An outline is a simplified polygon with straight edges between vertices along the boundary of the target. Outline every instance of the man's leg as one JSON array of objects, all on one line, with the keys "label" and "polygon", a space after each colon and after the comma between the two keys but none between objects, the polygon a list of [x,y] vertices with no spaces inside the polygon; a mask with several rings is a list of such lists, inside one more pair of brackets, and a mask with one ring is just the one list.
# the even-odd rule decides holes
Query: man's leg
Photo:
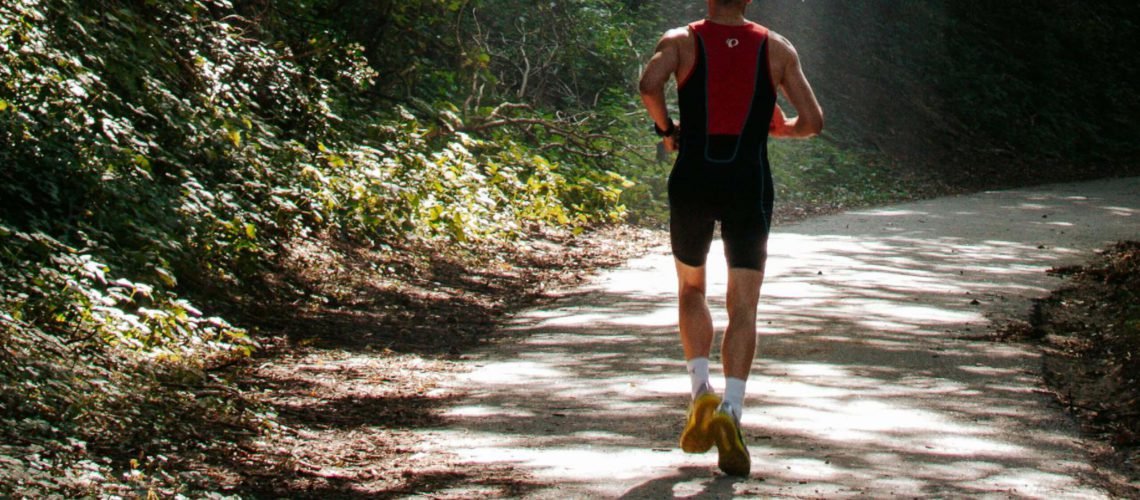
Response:
[{"label": "man's leg", "polygon": [[727,292],[727,307],[729,318],[722,345],[722,357],[725,377],[747,380],[755,354],[756,342],[756,315],[761,286],[763,281],[763,271],[744,268],[729,269]]},{"label": "man's leg", "polygon": [[697,267],[689,266],[677,260],[676,265],[679,288],[679,327],[681,340],[686,360],[690,360],[698,358],[708,358],[713,340],[713,326],[710,313],[706,299],[706,278],[704,266]]},{"label": "man's leg", "polygon": [[713,339],[713,327],[706,299],[705,266],[693,267],[676,260],[679,289],[679,329],[691,383],[692,400],[680,442],[682,450],[689,453],[700,453],[709,450],[713,445],[712,437],[708,431],[708,423],[721,400],[712,390],[709,381],[708,359]]},{"label": "man's leg", "polygon": [[722,358],[726,380],[724,400],[709,421],[709,433],[716,443],[718,450],[718,465],[727,475],[746,476],[750,473],[751,460],[740,424],[746,382],[755,353],[756,339],[756,309],[759,298],[759,291],[763,278],[763,272],[744,268],[729,269],[727,300],[729,319],[722,346]]}]

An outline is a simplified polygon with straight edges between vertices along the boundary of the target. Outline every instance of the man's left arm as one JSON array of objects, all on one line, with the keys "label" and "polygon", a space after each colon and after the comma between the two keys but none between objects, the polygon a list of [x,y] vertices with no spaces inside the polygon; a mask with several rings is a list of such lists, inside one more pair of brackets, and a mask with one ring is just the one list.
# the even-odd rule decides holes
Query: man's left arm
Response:
[{"label": "man's left arm", "polygon": [[780,106],[776,106],[770,128],[771,137],[794,138],[805,138],[817,135],[821,132],[824,122],[823,112],[814,93],[803,72],[798,53],[788,40],[775,34],[771,40],[773,53],[783,64],[781,81],[775,83],[788,99],[797,112],[797,117],[787,118]]}]

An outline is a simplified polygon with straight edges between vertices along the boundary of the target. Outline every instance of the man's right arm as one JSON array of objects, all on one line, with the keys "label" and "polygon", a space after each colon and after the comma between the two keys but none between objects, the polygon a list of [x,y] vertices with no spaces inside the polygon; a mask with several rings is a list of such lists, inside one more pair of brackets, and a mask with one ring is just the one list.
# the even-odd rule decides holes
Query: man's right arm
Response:
[{"label": "man's right arm", "polygon": [[[656,48],[655,53],[643,71],[639,85],[639,90],[644,104],[651,118],[660,130],[667,130],[671,127],[666,102],[665,87],[669,79],[677,72],[680,61],[676,30],[666,33],[659,42]],[[675,137],[666,137],[664,141],[667,149],[671,151],[676,150]]]}]

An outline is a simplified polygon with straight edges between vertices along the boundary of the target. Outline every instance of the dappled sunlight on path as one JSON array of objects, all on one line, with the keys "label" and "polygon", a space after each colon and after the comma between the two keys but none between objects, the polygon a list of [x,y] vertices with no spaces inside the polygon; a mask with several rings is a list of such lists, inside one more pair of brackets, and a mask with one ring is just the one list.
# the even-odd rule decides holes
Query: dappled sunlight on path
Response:
[{"label": "dappled sunlight on path", "polygon": [[[1026,314],[1032,300],[1059,283],[1044,272],[1050,266],[1081,261],[1092,250],[1117,239],[1140,238],[1140,178],[949,198],[824,218],[775,230],[760,310],[760,340],[743,422],[753,457],[753,475],[745,480],[726,478],[715,471],[716,454],[685,455],[676,446],[689,395],[677,336],[673,264],[666,248],[658,248],[547,307],[518,316],[510,328],[525,338],[484,350],[471,361],[472,370],[452,383],[468,394],[446,412],[447,426],[429,431],[428,449],[443,448],[469,463],[510,464],[550,487],[533,492],[541,497],[600,496],[639,498],[706,496],[958,496],[984,494],[1035,497],[1102,498],[1075,431],[1063,413],[1040,389],[1037,354],[1031,346],[966,340],[993,328],[992,322]],[[710,302],[718,328],[723,328],[724,263],[716,244],[709,260]]]}]

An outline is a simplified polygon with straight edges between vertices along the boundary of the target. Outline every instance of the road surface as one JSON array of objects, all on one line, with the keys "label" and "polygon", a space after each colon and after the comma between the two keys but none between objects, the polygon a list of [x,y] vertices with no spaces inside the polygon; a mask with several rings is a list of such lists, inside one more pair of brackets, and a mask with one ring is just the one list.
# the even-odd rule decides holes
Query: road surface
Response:
[{"label": "road surface", "polygon": [[[518,337],[470,355],[469,370],[446,385],[466,395],[445,411],[447,426],[424,431],[424,453],[453,453],[457,462],[515,469],[529,497],[675,498],[896,496],[900,497],[1101,498],[1108,496],[1073,423],[1041,386],[1039,352],[1031,345],[970,340],[1030,311],[1031,302],[1062,283],[1044,272],[1054,265],[1084,262],[1095,250],[1119,239],[1140,239],[1140,177],[951,197],[824,217],[773,230],[768,273],[762,292],[758,357],[749,383],[743,423],[754,461],[750,479],[727,478],[715,470],[716,453],[685,455],[676,446],[690,391],[677,337],[673,264],[667,248],[656,248],[547,305],[518,315],[507,328]],[[715,243],[709,260],[710,302],[718,328],[723,330],[725,273],[721,247]],[[714,386],[723,386],[714,349]]]}]

